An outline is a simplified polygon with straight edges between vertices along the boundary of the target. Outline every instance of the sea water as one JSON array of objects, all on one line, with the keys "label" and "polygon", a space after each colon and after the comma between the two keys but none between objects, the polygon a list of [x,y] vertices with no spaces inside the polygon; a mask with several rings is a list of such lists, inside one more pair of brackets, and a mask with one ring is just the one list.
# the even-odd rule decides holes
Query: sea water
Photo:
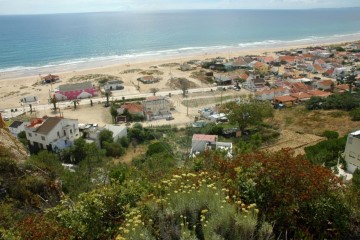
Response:
[{"label": "sea water", "polygon": [[88,66],[129,62],[134,59],[145,58],[149,59],[164,56],[171,56],[222,51],[232,51],[244,49],[264,48],[341,41],[360,40],[360,8],[345,8],[343,9],[283,10],[188,10],[145,12],[116,12],[39,15],[6,15],[0,16],[0,74],[11,72],[21,72],[25,74],[46,74],[52,70],[76,69]]}]

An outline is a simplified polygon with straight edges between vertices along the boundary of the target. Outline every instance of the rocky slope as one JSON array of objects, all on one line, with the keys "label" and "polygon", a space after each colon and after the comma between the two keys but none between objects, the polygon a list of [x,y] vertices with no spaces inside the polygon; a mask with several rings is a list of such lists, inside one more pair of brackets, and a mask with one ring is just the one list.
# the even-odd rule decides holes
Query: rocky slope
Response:
[{"label": "rocky slope", "polygon": [[25,148],[22,143],[17,140],[8,130],[2,119],[1,114],[0,117],[0,157],[9,158],[19,162],[25,161],[27,157],[27,153]]}]

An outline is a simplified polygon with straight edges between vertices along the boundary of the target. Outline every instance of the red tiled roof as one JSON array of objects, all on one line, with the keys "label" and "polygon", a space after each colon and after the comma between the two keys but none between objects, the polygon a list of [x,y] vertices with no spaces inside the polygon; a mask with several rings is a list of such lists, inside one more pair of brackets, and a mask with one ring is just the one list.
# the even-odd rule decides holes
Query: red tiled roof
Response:
[{"label": "red tiled roof", "polygon": [[249,76],[248,74],[244,73],[239,76],[241,80],[242,79],[246,80]]},{"label": "red tiled roof", "polygon": [[121,106],[123,109],[127,109],[130,114],[134,113],[138,113],[143,112],[143,106],[139,104],[133,103],[126,103]]},{"label": "red tiled roof", "polygon": [[324,86],[330,86],[335,83],[331,80],[323,80],[318,83]]},{"label": "red tiled roof", "polygon": [[279,59],[280,61],[293,62],[295,61],[295,57],[293,56],[280,56]]},{"label": "red tiled roof", "polygon": [[194,134],[192,138],[192,140],[203,141],[216,142],[216,140],[218,136],[216,135],[212,135],[198,134]]},{"label": "red tiled roof", "polygon": [[310,99],[312,95],[309,94],[304,92],[300,92],[296,93],[292,93],[291,96],[298,99]]},{"label": "red tiled roof", "polygon": [[264,66],[265,66],[265,64],[261,62],[256,62],[254,65],[255,68],[260,68]]},{"label": "red tiled roof", "polygon": [[289,96],[277,96],[279,97],[275,97],[275,100],[279,102],[291,102],[296,101],[296,98]]},{"label": "red tiled roof", "polygon": [[320,90],[312,90],[307,92],[309,93],[309,94],[313,96],[323,97],[327,97],[331,95],[331,93],[322,91]]},{"label": "red tiled roof", "polygon": [[274,62],[274,58],[271,56],[264,56],[257,58],[260,59],[264,62],[267,63]]},{"label": "red tiled roof", "polygon": [[349,85],[345,84],[341,84],[334,87],[340,90],[348,91],[349,89]]}]

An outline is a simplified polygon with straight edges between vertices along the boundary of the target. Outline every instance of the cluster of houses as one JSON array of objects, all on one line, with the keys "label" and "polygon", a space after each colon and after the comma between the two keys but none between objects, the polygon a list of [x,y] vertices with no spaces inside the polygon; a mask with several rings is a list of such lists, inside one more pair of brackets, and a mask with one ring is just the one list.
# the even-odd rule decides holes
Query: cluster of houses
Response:
[{"label": "cluster of houses", "polygon": [[[216,64],[222,64],[227,72],[214,75],[214,81],[219,85],[235,85],[239,83],[246,89],[255,93],[257,99],[262,100],[270,100],[276,103],[289,105],[310,99],[313,96],[326,97],[334,93],[341,93],[349,91],[349,86],[342,83],[345,76],[349,74],[352,70],[353,66],[360,62],[360,53],[359,44],[350,44],[342,48],[321,47],[300,49],[292,51],[283,51],[279,52],[274,56],[251,56],[239,57],[228,60],[224,59],[217,59]],[[360,87],[360,75],[355,85]],[[360,71],[355,71],[351,73],[358,76]]]},{"label": "cluster of houses", "polygon": [[[69,100],[81,99],[95,97],[93,96],[98,96],[98,90],[94,84],[89,81],[84,81],[86,82],[82,82],[70,84],[65,84],[58,86],[55,90],[53,95],[58,101]],[[123,82],[120,80],[112,80],[106,82],[103,87],[104,91],[111,91],[122,90],[124,89]],[[41,78],[43,84],[50,84],[60,81],[60,76],[50,74],[46,76]],[[36,103],[38,97],[34,96],[29,96],[20,100],[24,104],[31,104]]]}]

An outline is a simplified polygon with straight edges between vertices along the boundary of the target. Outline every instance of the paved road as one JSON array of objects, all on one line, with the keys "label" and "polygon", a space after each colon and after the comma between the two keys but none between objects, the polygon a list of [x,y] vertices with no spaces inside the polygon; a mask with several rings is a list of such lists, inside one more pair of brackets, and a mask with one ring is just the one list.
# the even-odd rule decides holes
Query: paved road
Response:
[{"label": "paved road", "polygon": [[[1,110],[3,117],[11,118],[23,114],[26,110],[26,112],[30,111],[30,106],[20,106],[16,108],[6,109]],[[120,92],[116,94],[118,96],[112,96],[108,99],[113,100],[122,100],[123,96],[127,99],[146,98],[154,95],[151,93],[129,94],[127,94],[126,90]],[[94,104],[98,102],[102,102],[106,101],[106,97],[101,97],[103,98],[82,99],[79,101],[79,105],[89,105],[91,100],[92,100]],[[156,92],[156,96],[169,96],[169,94],[174,95],[181,95],[183,90],[173,90],[169,91]],[[210,88],[212,87],[206,87],[202,88],[188,89],[188,93],[209,92],[216,89],[216,87]],[[39,105],[33,105],[33,109],[48,109],[53,108],[53,104],[43,104]],[[72,107],[73,103],[70,101],[62,101],[57,104],[58,107],[63,108],[67,106]],[[11,111],[13,109],[18,111]]]}]

